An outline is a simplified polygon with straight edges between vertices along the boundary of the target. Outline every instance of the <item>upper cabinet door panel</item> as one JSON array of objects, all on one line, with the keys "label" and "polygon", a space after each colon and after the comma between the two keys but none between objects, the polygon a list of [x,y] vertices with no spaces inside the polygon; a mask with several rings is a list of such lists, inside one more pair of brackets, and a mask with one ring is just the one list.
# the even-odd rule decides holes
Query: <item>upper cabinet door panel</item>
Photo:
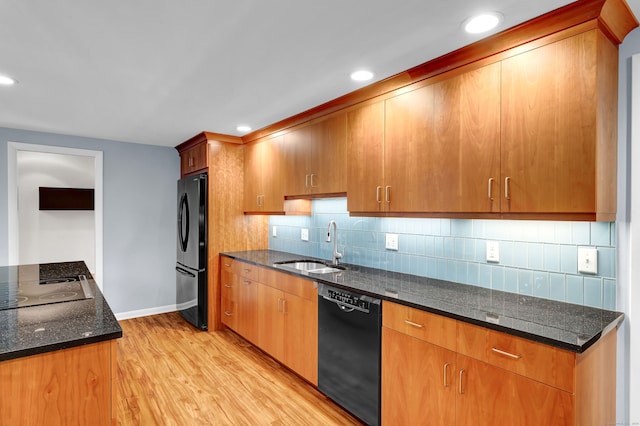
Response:
[{"label": "upper cabinet door panel", "polygon": [[311,134],[309,126],[303,126],[295,129],[285,135],[283,144],[284,162],[286,165],[284,173],[286,177],[284,183],[284,193],[291,196],[302,195],[308,193],[309,183],[309,172],[312,154],[311,149]]},{"label": "upper cabinet door panel", "polygon": [[445,80],[434,85],[435,97],[435,137],[428,145],[429,156],[428,163],[434,172],[430,175],[428,189],[429,212],[492,212],[499,213],[500,206],[500,63],[495,63]]},{"label": "upper cabinet door panel", "polygon": [[349,110],[346,117],[347,137],[347,210],[351,212],[376,212],[383,211],[386,204],[383,203],[384,171],[384,101],[368,104]]},{"label": "upper cabinet door panel", "polygon": [[341,193],[347,191],[346,180],[346,114],[342,112],[334,114],[326,120],[322,121],[311,126],[310,139],[311,151],[311,166],[309,170],[309,178],[310,192],[314,194]]},{"label": "upper cabinet door panel", "polygon": [[[384,148],[385,200],[389,205],[389,212],[423,212],[430,211],[431,201],[430,196],[435,190],[433,183],[435,179],[446,180],[441,177],[443,164],[436,164],[430,148],[434,138],[434,86],[426,86],[389,99],[385,101],[385,137]],[[446,187],[436,189],[446,191]]]},{"label": "upper cabinet door panel", "polygon": [[595,30],[544,46],[502,61],[502,179],[507,191],[502,198],[502,212],[572,213],[594,212],[596,208],[596,127],[598,97],[596,80],[597,62],[597,35]]}]

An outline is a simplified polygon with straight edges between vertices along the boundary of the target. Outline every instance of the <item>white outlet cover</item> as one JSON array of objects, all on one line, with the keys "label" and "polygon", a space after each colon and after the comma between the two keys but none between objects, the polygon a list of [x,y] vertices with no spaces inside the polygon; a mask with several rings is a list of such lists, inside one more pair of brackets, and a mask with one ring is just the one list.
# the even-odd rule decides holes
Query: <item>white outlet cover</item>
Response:
[{"label": "white outlet cover", "polygon": [[578,272],[588,274],[597,274],[597,248],[578,247]]},{"label": "white outlet cover", "polygon": [[301,228],[301,240],[304,241],[309,241],[309,229],[305,228]]},{"label": "white outlet cover", "polygon": [[398,238],[398,234],[393,234],[387,233],[386,236],[385,248],[391,250],[397,250],[399,249]]},{"label": "white outlet cover", "polygon": [[272,237],[277,237],[277,227],[274,225],[272,228]]},{"label": "white outlet cover", "polygon": [[489,262],[494,262],[498,263],[499,261],[499,242],[497,241],[487,241],[486,244],[486,261]]}]

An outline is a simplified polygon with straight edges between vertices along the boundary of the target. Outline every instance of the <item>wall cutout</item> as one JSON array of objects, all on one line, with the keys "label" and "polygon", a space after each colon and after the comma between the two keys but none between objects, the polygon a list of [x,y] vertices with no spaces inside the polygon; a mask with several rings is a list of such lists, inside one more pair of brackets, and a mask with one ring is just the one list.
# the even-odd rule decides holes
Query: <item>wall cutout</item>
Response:
[{"label": "wall cutout", "polygon": [[39,187],[39,210],[94,210],[94,189],[74,188]]}]

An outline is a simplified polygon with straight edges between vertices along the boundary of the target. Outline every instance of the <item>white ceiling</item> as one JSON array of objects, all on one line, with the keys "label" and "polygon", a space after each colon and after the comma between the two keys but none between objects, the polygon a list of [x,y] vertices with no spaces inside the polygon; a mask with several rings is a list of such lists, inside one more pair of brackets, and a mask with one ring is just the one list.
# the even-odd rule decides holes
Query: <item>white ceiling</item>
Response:
[{"label": "white ceiling", "polygon": [[[567,0],[321,0],[110,0],[0,0],[0,74],[8,74],[20,81],[18,85],[0,88],[0,126],[157,145],[174,146],[201,131],[240,135],[234,127],[244,123],[258,129],[355,90],[362,85],[349,80],[350,71],[366,67],[374,72],[378,81],[480,39],[462,32],[461,22],[480,11],[500,11],[505,19],[496,32],[572,2]],[[640,0],[628,1],[640,16]]]}]

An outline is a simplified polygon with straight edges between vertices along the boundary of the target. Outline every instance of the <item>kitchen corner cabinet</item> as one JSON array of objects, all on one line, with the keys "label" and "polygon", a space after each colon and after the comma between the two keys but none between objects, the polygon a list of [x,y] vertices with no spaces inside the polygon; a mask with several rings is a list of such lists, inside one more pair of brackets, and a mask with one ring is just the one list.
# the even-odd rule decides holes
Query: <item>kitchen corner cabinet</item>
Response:
[{"label": "kitchen corner cabinet", "polygon": [[552,213],[572,215],[590,220],[615,220],[616,205],[617,119],[617,47],[598,30],[591,30],[506,59],[502,63],[502,103],[501,140],[502,181],[505,186],[502,211],[509,214],[534,213]]},{"label": "kitchen corner cabinet", "polygon": [[207,141],[205,140],[197,144],[179,152],[180,156],[181,176],[183,177],[187,175],[203,171],[208,168],[208,162]]},{"label": "kitchen corner cabinet", "polygon": [[284,159],[286,167],[285,192],[287,196],[297,196],[342,193],[346,192],[346,113],[336,113],[307,125],[296,127],[290,132],[284,135]]},{"label": "kitchen corner cabinet", "polygon": [[559,425],[598,425],[615,423],[616,331],[610,331],[584,353],[578,354],[503,333],[385,301],[383,309],[382,358],[382,424],[490,425],[503,424],[534,425],[548,424]]},{"label": "kitchen corner cabinet", "polygon": [[257,320],[258,276],[257,267],[222,256],[221,261],[221,299],[222,323],[238,333],[251,342],[257,344],[258,325]]},{"label": "kitchen corner cabinet", "polygon": [[279,136],[248,144],[244,148],[244,212],[249,213],[284,213],[284,207],[283,157],[282,151],[283,137]]}]

